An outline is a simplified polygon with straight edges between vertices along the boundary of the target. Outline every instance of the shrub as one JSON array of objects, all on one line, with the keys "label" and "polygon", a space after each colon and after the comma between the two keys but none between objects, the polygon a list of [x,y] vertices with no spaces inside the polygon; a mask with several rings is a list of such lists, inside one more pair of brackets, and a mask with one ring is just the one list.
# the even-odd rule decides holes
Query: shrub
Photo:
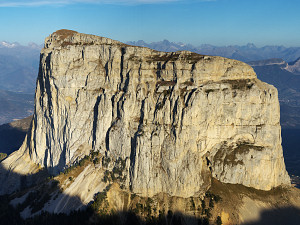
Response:
[{"label": "shrub", "polygon": [[190,209],[193,210],[195,210],[196,206],[195,208],[195,203],[192,197],[190,199],[191,205]]},{"label": "shrub", "polygon": [[210,208],[206,209],[205,208],[204,212],[208,219],[209,218],[212,216],[210,210]]},{"label": "shrub", "polygon": [[0,153],[0,161],[4,160],[7,156],[7,154],[5,153]]},{"label": "shrub", "polygon": [[210,198],[209,205],[210,208],[213,208],[214,207],[214,203],[213,198]]},{"label": "shrub", "polygon": [[218,216],[216,220],[216,224],[218,225],[222,225],[222,221],[220,216]]},{"label": "shrub", "polygon": [[132,193],[130,197],[132,201],[137,195],[134,193]]},{"label": "shrub", "polygon": [[101,163],[100,162],[100,158],[95,158],[93,161],[94,165]]},{"label": "shrub", "polygon": [[147,198],[146,203],[146,207],[145,205],[144,211],[147,212],[148,218],[151,214],[152,210],[151,204],[152,206],[153,200],[151,198]]},{"label": "shrub", "polygon": [[100,215],[106,215],[108,212],[108,207],[109,205],[107,199],[107,194],[106,190],[102,192],[100,192],[94,195],[94,201],[91,205],[91,208],[95,211],[100,213]]},{"label": "shrub", "polygon": [[106,168],[107,168],[109,164],[111,161],[112,160],[108,157],[103,157],[102,160],[102,166]]},{"label": "shrub", "polygon": [[100,155],[99,151],[97,151],[91,150],[90,153],[90,157],[91,159],[95,159],[96,157]]}]

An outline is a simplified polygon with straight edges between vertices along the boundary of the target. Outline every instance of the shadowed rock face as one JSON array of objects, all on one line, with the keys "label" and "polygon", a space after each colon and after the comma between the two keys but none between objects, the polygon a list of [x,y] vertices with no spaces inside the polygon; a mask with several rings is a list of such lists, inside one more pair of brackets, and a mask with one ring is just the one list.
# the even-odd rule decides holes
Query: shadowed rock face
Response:
[{"label": "shadowed rock face", "polygon": [[[35,173],[39,167],[46,167],[50,173],[56,174],[86,155],[92,150],[98,151],[106,158],[113,162],[120,158],[125,161],[125,187],[143,196],[151,196],[161,192],[184,197],[203,192],[209,188],[212,176],[225,183],[236,183],[264,190],[283,184],[290,184],[290,180],[285,168],[282,151],[279,118],[279,107],[277,91],[274,87],[258,80],[252,68],[245,63],[220,57],[204,56],[185,51],[172,53],[159,52],[146,48],[131,46],[106,38],[83,34],[66,30],[60,30],[46,38],[44,48],[41,52],[41,58],[35,98],[35,111],[31,128],[21,148],[2,162],[3,168],[22,174]],[[3,172],[1,178],[7,185],[2,188],[2,192],[11,192],[17,188],[16,180],[4,177]]]}]

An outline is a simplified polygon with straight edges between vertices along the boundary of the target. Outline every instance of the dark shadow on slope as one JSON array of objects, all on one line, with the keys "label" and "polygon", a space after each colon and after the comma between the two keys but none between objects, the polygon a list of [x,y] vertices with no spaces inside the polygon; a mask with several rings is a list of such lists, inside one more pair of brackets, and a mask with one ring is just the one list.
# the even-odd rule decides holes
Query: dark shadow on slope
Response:
[{"label": "dark shadow on slope", "polygon": [[[291,176],[292,182],[296,187],[300,188],[300,146],[299,142],[300,136],[300,129],[282,129],[282,143],[284,158],[287,170],[290,176]],[[299,223],[300,225],[300,220]]]},{"label": "dark shadow on slope", "polygon": [[[86,206],[80,201],[79,197],[75,196],[71,197],[63,194],[58,194],[61,192],[57,182],[55,181],[42,182],[38,187],[28,188],[16,193],[9,195],[0,196],[0,224],[20,225],[43,224],[57,224],[55,225],[64,224],[64,225],[71,224],[86,224],[92,214],[86,210]],[[68,203],[72,204],[77,203],[76,205],[79,209],[81,204],[83,210],[77,212],[75,211],[69,213],[69,215],[61,213],[57,214],[49,213],[42,210],[47,205],[49,201],[53,201],[56,197],[59,203],[60,202],[68,207]],[[12,199],[24,196],[25,193],[27,193],[22,202],[13,206],[10,204]],[[34,217],[25,219],[24,220],[21,215],[29,211],[32,214],[37,213]]]},{"label": "dark shadow on slope", "polygon": [[8,155],[17,150],[20,148],[25,138],[27,132],[30,126],[31,120],[32,120],[32,116],[31,116],[24,119],[12,122],[13,123],[5,124],[0,126],[0,151],[1,153],[5,153]]},{"label": "dark shadow on slope", "polygon": [[49,176],[47,171],[46,169],[42,169],[40,170],[36,173],[26,175],[20,174],[10,171],[6,169],[0,163],[0,194],[7,193],[12,193],[16,191],[21,191],[28,188],[40,183],[44,181]]},{"label": "dark shadow on slope", "polygon": [[[193,211],[195,216],[169,211],[156,211],[155,216],[151,216],[155,210],[155,204],[151,205],[135,203],[133,208],[125,206],[124,211],[106,211],[103,205],[103,195],[94,198],[95,202],[91,202],[87,207],[78,196],[71,196],[64,194],[58,185],[58,181],[50,178],[39,181],[39,185],[30,187],[24,185],[22,190],[9,195],[0,196],[0,224],[21,225],[34,225],[38,224],[57,225],[77,225],[75,224],[86,225],[106,224],[113,225],[190,225],[218,224],[215,218],[209,220],[207,216],[211,213],[205,214],[201,214],[201,210],[195,204]],[[246,223],[243,225],[250,225],[279,224],[292,225],[299,224],[300,218],[300,210],[291,206],[290,208],[278,208],[275,210],[269,210],[262,212],[260,220],[252,223]],[[70,210],[69,214],[60,213],[58,214],[49,213],[42,210],[50,201],[54,209],[60,204],[61,209],[65,208]],[[13,207],[9,204],[12,199],[19,198],[28,192],[24,201]],[[39,213],[30,219],[22,219],[21,212]],[[20,179],[21,184],[22,176],[17,174],[13,174]],[[97,205],[97,198],[101,200]],[[77,211],[73,210],[79,208],[82,210]],[[70,175],[67,171],[66,178]],[[2,182],[2,185],[6,185],[6,182]],[[81,166],[85,167],[85,163]],[[191,201],[189,197],[187,201]]]},{"label": "dark shadow on slope", "polygon": [[[38,173],[26,176],[5,170],[0,163],[0,184],[1,190],[8,191],[11,186],[14,190],[17,186],[17,190],[12,193],[0,196],[0,225],[8,224],[12,225],[49,224],[88,224],[89,218],[92,214],[87,210],[87,206],[83,204],[78,196],[70,196],[63,193],[58,183],[60,182],[50,177],[45,169],[40,170]],[[53,205],[52,211],[60,204],[60,209],[68,209],[71,211],[75,209],[82,209],[81,211],[73,212],[69,215],[60,213],[61,214],[56,214],[45,212],[43,210],[51,201]],[[28,214],[28,213],[37,215],[35,217],[28,219],[23,219],[21,215]],[[9,203],[15,202],[13,206]],[[17,199],[23,199],[22,201],[18,201]]]},{"label": "dark shadow on slope", "polygon": [[[155,205],[135,203],[133,208],[125,206],[124,211],[106,211],[105,204],[103,206],[103,196],[107,197],[106,193],[110,189],[110,184],[104,192],[96,194],[93,201],[86,205],[82,202],[78,196],[70,196],[63,193],[59,186],[59,182],[52,178],[40,180],[37,185],[29,186],[28,182],[28,176],[24,181],[24,176],[12,172],[6,171],[12,178],[19,179],[19,183],[22,184],[19,191],[13,193],[8,195],[4,195],[0,196],[0,224],[21,225],[43,224],[52,225],[77,225],[75,224],[86,225],[100,224],[123,225],[171,225],[192,224],[190,225],[207,224],[209,219],[186,215],[176,212],[162,210],[158,212],[155,208]],[[57,214],[46,212],[42,209],[47,206],[50,201],[53,210],[61,209]],[[26,212],[32,214],[37,213],[34,217],[26,219],[21,218]],[[71,176],[72,172],[68,171],[64,173],[67,179],[72,182]],[[62,209],[69,209],[68,214],[60,213],[65,211]],[[8,182],[4,181],[0,184],[5,186]],[[21,199],[23,195],[23,201],[16,201],[16,199]],[[83,163],[81,166],[83,168],[87,165]],[[14,202],[14,207],[9,203]],[[155,212],[155,216],[150,215]],[[187,199],[188,203],[191,200]],[[2,167],[2,171],[5,169]]]},{"label": "dark shadow on slope", "polygon": [[243,225],[299,225],[300,223],[300,209],[293,207],[289,207],[285,208],[277,208],[273,210],[267,210],[262,212],[258,221],[251,222],[247,223],[243,223]]},{"label": "dark shadow on slope", "polygon": [[[0,197],[0,224],[16,224],[20,225],[25,224],[27,225],[32,224],[65,224],[70,224],[74,225],[79,224],[117,224],[127,225],[138,224],[144,224],[148,225],[157,224],[169,225],[184,224],[217,224],[214,218],[210,223],[206,217],[199,218],[197,213],[193,216],[185,215],[175,212],[170,211],[166,212],[160,212],[158,216],[154,217],[150,215],[148,217],[146,211],[143,218],[136,214],[136,210],[127,209],[121,212],[114,212],[110,214],[106,214],[99,212],[95,213],[94,209],[82,203],[78,196],[70,196],[62,194],[55,181],[46,179],[47,175],[47,170],[41,170],[38,174],[26,176],[7,171],[0,164],[1,178],[1,186],[9,189],[11,184],[13,188],[18,185],[21,190],[17,193]],[[262,212],[260,220],[249,223],[243,225],[280,224],[290,225],[299,224],[300,218],[299,209],[292,207],[287,208],[278,208],[275,210],[267,210]],[[30,219],[24,220],[20,217],[20,213],[29,206],[32,213],[39,212],[47,203],[52,196],[57,199],[51,204],[62,204],[67,208],[71,210],[81,208],[81,211],[73,211],[68,214],[55,214],[44,212]],[[12,198],[20,196],[26,192],[30,192],[25,200],[27,203],[14,208],[8,204]],[[142,210],[148,210],[146,206],[140,206]],[[34,186],[37,182],[39,186]],[[56,192],[58,194],[51,195]],[[17,179],[17,184],[15,182]]]},{"label": "dark shadow on slope", "polygon": [[19,149],[23,142],[26,135],[26,131],[21,130],[13,127],[8,124],[7,124],[0,126],[0,152],[5,153],[8,155],[15,151]]},{"label": "dark shadow on slope", "polygon": [[[75,224],[86,225],[100,224],[121,225],[155,225],[166,225],[189,224],[193,225],[204,224],[208,224],[206,219],[200,219],[193,216],[188,216],[178,213],[170,211],[167,212],[161,211],[158,216],[147,215],[147,212],[154,209],[144,206],[140,206],[144,216],[142,217],[136,214],[136,211],[131,210],[117,211],[111,211],[107,213],[100,207],[100,209],[91,203],[88,205],[83,204],[78,196],[69,196],[63,193],[59,186],[59,182],[53,178],[49,178],[39,182],[39,185],[28,187],[28,185],[24,186],[21,190],[8,195],[4,195],[0,196],[0,224],[21,225],[38,225],[42,224],[53,225],[69,225],[77,225]],[[51,209],[55,209],[59,204],[61,209],[65,208],[71,210],[67,213],[50,213],[43,210],[51,200],[54,207]],[[37,214],[31,218],[23,219],[21,215],[25,213]],[[13,175],[19,178],[21,183],[22,177],[23,176],[16,174]],[[23,195],[23,200],[18,203],[17,199],[21,199]],[[15,202],[14,207],[9,203]],[[76,211],[73,209],[81,209]]]}]

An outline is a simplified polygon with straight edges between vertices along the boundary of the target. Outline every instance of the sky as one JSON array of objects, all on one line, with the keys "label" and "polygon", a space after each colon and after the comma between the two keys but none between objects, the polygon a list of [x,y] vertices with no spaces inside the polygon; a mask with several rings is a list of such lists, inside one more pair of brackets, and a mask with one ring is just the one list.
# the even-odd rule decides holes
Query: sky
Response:
[{"label": "sky", "polygon": [[279,45],[300,47],[300,0],[294,0],[110,0],[21,0],[0,0],[0,41],[18,42],[25,45],[31,42],[42,44],[48,35],[59,29],[68,29],[80,32],[107,37],[124,42],[142,40],[149,42],[161,41],[165,39],[174,42],[180,42],[192,44],[198,46],[202,44],[210,44],[219,46],[230,45],[245,45],[252,42],[259,47],[267,45]]}]

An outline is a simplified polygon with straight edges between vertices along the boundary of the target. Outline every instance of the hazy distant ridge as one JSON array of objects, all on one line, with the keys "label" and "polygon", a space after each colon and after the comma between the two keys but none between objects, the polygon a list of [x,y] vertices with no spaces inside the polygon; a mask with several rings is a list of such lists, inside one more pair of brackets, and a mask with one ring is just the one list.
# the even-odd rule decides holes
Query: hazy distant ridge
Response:
[{"label": "hazy distant ridge", "polygon": [[0,41],[0,89],[8,91],[14,91],[30,93],[34,93],[37,74],[38,73],[39,57],[40,51],[42,46],[32,43],[27,46],[23,46],[17,43],[13,43],[2,41]]},{"label": "hazy distant ridge", "polygon": [[201,54],[210,55],[215,55],[235,59],[246,62],[266,59],[273,58],[281,58],[288,62],[295,61],[300,55],[300,47],[289,47],[289,48],[282,46],[266,46],[258,48],[253,44],[250,43],[244,46],[233,45],[227,46],[215,46],[208,44],[203,44],[199,46],[194,46],[190,44],[179,43],[171,42],[167,40],[156,42],[147,43],[142,40],[137,41],[133,41],[127,42],[127,44],[148,47],[156,50],[163,51],[175,51],[186,50],[194,52]]}]

